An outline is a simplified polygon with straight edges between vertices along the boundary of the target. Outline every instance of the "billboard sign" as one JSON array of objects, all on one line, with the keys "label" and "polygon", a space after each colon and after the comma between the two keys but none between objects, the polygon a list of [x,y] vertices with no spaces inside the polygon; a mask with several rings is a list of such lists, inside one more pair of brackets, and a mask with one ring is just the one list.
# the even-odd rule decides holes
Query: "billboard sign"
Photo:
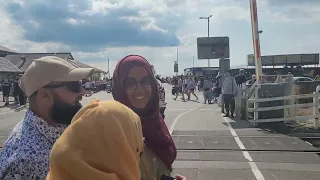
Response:
[{"label": "billboard sign", "polygon": [[255,66],[254,54],[253,56],[253,54],[249,54],[248,56],[247,54],[247,65],[250,66]]},{"label": "billboard sign", "polygon": [[[273,56],[262,56],[261,58],[261,62],[262,66],[273,66]],[[252,54],[248,54],[250,55],[247,55],[247,60],[248,66],[255,66],[255,60],[253,55]]]},{"label": "billboard sign", "polygon": [[230,37],[198,37],[197,39],[197,43],[198,59],[215,59],[228,58],[230,57],[229,38]]},{"label": "billboard sign", "polygon": [[285,55],[275,55],[274,58],[274,64],[275,66],[280,65],[285,65],[286,63],[287,56]]},{"label": "billboard sign", "polygon": [[[261,59],[262,66],[274,66],[293,65],[315,65],[319,64],[319,54],[290,54],[286,55],[278,55],[262,56]],[[252,54],[248,54],[250,55],[247,55],[247,65],[250,66],[255,66],[254,56]]]},{"label": "billboard sign", "polygon": [[290,54],[292,55],[287,55],[287,63],[290,64],[301,64],[301,54]]},{"label": "billboard sign", "polygon": [[273,66],[274,62],[274,56],[262,56],[261,59],[263,65],[266,66]]},{"label": "billboard sign", "polygon": [[302,54],[301,56],[302,64],[306,64],[307,65],[312,64],[310,65],[315,64],[319,64],[319,54]]}]

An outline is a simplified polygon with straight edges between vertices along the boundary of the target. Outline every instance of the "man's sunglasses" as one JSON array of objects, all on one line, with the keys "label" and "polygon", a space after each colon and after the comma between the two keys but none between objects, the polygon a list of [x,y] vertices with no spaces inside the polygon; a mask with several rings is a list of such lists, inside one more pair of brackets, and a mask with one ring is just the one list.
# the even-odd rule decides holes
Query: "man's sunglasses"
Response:
[{"label": "man's sunglasses", "polygon": [[57,88],[64,87],[68,89],[70,91],[76,93],[80,93],[82,90],[82,86],[80,82],[76,81],[72,82],[66,82],[58,84],[52,85],[47,85],[43,87],[45,88],[52,89]]},{"label": "man's sunglasses", "polygon": [[147,88],[151,87],[152,81],[152,79],[148,76],[146,76],[139,80],[134,79],[136,78],[132,78],[130,77],[125,79],[123,83],[125,89],[133,90],[137,88],[139,83],[143,88]]}]

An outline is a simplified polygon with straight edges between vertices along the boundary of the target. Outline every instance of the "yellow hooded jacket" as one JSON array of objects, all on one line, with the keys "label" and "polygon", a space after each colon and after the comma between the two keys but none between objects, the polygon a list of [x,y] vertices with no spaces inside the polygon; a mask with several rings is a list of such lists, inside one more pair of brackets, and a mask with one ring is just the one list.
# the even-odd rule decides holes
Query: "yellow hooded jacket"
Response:
[{"label": "yellow hooded jacket", "polygon": [[56,142],[54,145],[50,155],[50,170],[46,180],[136,180],[141,180],[139,165],[140,161],[140,156],[143,150],[143,140],[142,129],[140,119],[132,110],[121,104],[115,101],[106,101],[100,102],[96,100],[79,111],[75,116],[70,125]]}]

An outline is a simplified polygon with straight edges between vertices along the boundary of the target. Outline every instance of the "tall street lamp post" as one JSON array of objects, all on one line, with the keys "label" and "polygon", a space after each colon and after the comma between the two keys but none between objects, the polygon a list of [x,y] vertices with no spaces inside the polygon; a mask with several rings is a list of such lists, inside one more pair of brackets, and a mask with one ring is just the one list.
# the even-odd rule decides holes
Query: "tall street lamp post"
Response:
[{"label": "tall street lamp post", "polygon": [[[170,44],[170,46],[175,46],[177,48],[176,51],[176,61],[175,62],[177,63],[178,67],[178,71],[179,71],[179,48],[178,47],[180,46],[176,45]],[[177,77],[179,73],[180,72],[177,72],[176,73]]]},{"label": "tall street lamp post", "polygon": [[[208,38],[209,36],[210,38],[209,34],[210,35],[209,31],[210,33],[210,18],[214,15],[211,15],[207,17],[201,17],[198,19],[203,19],[207,20],[208,25],[207,23],[208,34]],[[210,59],[208,59],[208,67],[210,67]]]}]

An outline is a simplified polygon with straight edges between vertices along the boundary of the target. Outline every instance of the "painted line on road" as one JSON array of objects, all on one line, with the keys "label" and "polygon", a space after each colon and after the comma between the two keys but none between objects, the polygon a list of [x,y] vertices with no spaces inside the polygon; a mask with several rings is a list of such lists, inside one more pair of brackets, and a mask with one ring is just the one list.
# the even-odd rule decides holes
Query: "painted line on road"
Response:
[{"label": "painted line on road", "polygon": [[[166,109],[169,111],[189,111],[194,109]],[[199,109],[197,110],[204,111],[210,111],[213,109]]]},{"label": "painted line on road", "polygon": [[188,113],[189,113],[196,110],[202,106],[204,105],[199,105],[198,107],[191,109],[180,114],[175,118],[171,126],[170,127],[169,131],[171,135],[172,135],[172,134],[174,130],[175,126],[181,117]]},{"label": "painted line on road", "polygon": [[193,109],[168,109],[168,111],[188,111]]},{"label": "painted line on road", "polygon": [[[255,162],[253,162],[253,160],[248,151],[245,151],[246,149],[244,145],[241,141],[235,130],[233,128],[230,123],[230,119],[227,117],[223,117],[223,119],[227,125],[229,129],[230,133],[231,133],[240,149],[243,150],[242,152],[245,158],[247,159],[252,171],[254,175],[257,180],[265,180],[264,176],[263,175],[257,166]],[[220,113],[220,110],[219,111]]]},{"label": "painted line on road", "polygon": [[0,114],[1,115],[5,115],[6,114],[18,112],[24,111],[27,109],[23,109],[21,106],[20,108],[18,108],[11,110],[1,113]]}]

